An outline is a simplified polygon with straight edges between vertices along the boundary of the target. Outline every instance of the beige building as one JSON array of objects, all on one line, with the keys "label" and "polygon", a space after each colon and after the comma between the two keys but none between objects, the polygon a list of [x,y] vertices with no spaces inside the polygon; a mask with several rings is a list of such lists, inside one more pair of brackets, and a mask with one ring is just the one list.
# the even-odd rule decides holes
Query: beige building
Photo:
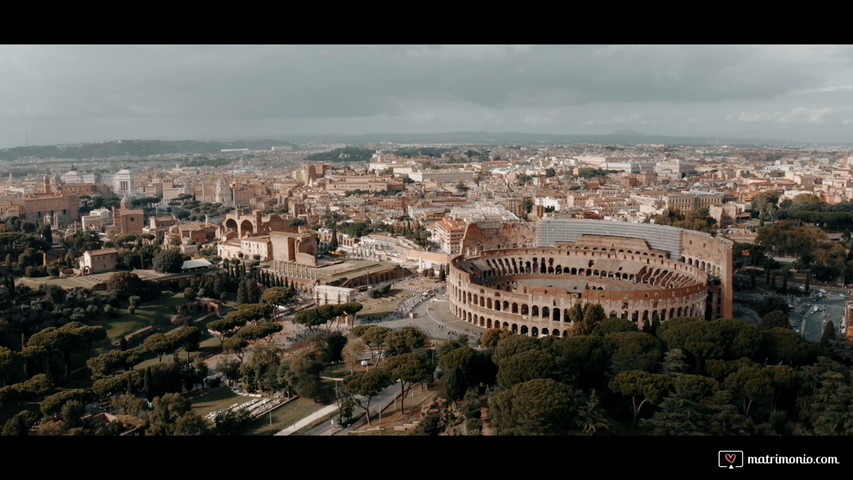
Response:
[{"label": "beige building", "polygon": [[357,290],[353,288],[349,288],[324,285],[319,285],[314,288],[315,305],[319,306],[326,305],[334,305],[352,302],[356,301]]},{"label": "beige building", "polygon": [[435,222],[434,227],[434,234],[436,235],[439,247],[442,251],[450,255],[455,255],[461,252],[462,239],[468,222],[460,221],[445,217],[440,220]]},{"label": "beige building", "polygon": [[708,208],[714,205],[723,205],[725,195],[721,193],[716,194],[710,193],[686,193],[684,194],[674,194],[665,196],[665,207],[670,210],[677,209],[681,214],[686,215],[696,210],[704,208]]},{"label": "beige building", "polygon": [[270,235],[261,235],[257,236],[245,237],[240,240],[240,250],[244,255],[245,257],[254,258],[256,254],[261,262],[272,259],[272,244],[270,239]]},{"label": "beige building", "polygon": [[240,254],[242,254],[242,244],[240,239],[235,237],[224,239],[217,243],[217,255],[224,259],[240,258]]},{"label": "beige building", "polygon": [[22,204],[22,212],[19,219],[39,223],[45,223],[45,219],[50,219],[50,224],[62,226],[71,224],[79,220],[78,211],[80,204],[78,195],[68,194],[62,194],[60,195],[47,195],[25,198],[19,200]]},{"label": "beige building", "polygon": [[316,266],[317,244],[316,235],[309,233],[296,233],[272,231],[269,236],[271,241],[273,260],[298,263],[303,265]]},{"label": "beige building", "polygon": [[141,209],[134,209],[120,208],[115,210],[114,220],[114,224],[118,232],[122,235],[136,234],[143,233],[144,223],[144,211]]},{"label": "beige building", "polygon": [[161,231],[165,231],[169,228],[178,224],[178,220],[175,216],[170,214],[166,216],[158,216],[149,218],[149,227],[148,225],[149,232]]},{"label": "beige building", "polygon": [[91,274],[111,271],[114,270],[117,264],[117,258],[118,250],[114,248],[85,251],[82,257],[79,258],[79,266],[82,274]]}]

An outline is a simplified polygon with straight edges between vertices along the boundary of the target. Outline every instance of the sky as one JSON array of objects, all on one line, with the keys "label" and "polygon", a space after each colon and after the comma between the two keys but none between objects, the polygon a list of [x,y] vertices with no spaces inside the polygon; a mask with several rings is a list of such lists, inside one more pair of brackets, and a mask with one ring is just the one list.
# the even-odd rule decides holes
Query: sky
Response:
[{"label": "sky", "polygon": [[853,143],[853,45],[255,45],[0,45],[0,147],[113,141],[121,139],[210,140],[272,138],[308,134],[431,133],[478,131],[562,134],[605,134],[627,130],[647,134],[682,136],[746,135],[799,142]]}]

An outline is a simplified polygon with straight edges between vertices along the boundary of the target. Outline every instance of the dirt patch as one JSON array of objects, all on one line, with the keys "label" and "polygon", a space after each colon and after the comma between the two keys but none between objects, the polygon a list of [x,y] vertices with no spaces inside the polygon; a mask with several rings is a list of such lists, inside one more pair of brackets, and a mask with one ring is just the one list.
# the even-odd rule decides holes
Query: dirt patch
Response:
[{"label": "dirt patch", "polygon": [[421,385],[416,385],[409,391],[402,405],[405,410],[401,410],[399,400],[396,405],[392,402],[382,413],[381,418],[374,418],[369,426],[365,424],[356,429],[351,430],[350,435],[409,435],[420,420],[422,409],[429,404],[436,398],[437,392],[431,389],[424,389]]}]

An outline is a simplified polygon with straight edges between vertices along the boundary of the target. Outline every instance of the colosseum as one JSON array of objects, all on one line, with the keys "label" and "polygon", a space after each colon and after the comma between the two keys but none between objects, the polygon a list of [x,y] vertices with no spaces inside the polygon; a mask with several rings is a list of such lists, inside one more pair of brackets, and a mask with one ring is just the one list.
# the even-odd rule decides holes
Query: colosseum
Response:
[{"label": "colosseum", "polygon": [[525,242],[517,242],[510,238],[478,235],[478,227],[469,228],[463,241],[463,254],[453,259],[448,277],[448,294],[452,313],[467,322],[485,328],[504,328],[516,333],[538,337],[546,335],[568,336],[572,326],[568,311],[576,304],[600,304],[608,316],[626,318],[641,327],[654,321],[684,316],[699,318],[731,317],[732,241],[699,232],[666,226],[576,219],[542,219],[536,227],[536,245],[530,245],[530,235]]}]

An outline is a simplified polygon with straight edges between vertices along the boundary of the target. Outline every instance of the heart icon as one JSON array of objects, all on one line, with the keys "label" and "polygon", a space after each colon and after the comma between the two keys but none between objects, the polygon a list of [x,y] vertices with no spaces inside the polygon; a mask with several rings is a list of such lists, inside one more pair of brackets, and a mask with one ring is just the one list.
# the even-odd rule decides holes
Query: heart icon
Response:
[{"label": "heart icon", "polygon": [[736,454],[725,454],[725,459],[731,464],[733,464],[735,462],[736,458]]}]

